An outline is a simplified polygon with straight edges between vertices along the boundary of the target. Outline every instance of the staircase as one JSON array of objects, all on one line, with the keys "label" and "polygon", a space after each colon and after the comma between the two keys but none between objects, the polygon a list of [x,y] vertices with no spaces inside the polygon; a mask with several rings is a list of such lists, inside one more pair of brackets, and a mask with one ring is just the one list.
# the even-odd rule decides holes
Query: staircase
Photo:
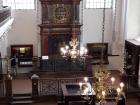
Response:
[{"label": "staircase", "polygon": [[14,94],[11,100],[10,105],[29,105],[33,103],[32,97],[31,94]]}]

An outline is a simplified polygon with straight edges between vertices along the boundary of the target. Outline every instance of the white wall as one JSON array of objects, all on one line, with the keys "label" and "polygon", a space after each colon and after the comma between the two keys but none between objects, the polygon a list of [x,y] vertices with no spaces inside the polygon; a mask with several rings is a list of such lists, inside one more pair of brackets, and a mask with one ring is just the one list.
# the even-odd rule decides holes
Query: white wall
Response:
[{"label": "white wall", "polygon": [[6,21],[1,25],[0,26],[0,48],[1,56],[3,57],[7,56],[7,52],[8,42],[8,33],[11,28],[11,26],[13,22],[14,19],[10,18],[12,19],[6,19]]},{"label": "white wall", "polygon": [[33,44],[34,51],[33,51],[35,56],[36,56],[38,51],[37,50],[37,44],[38,40],[37,39],[37,23],[36,14],[36,10],[16,10],[14,11],[13,9],[12,14],[12,18],[13,16],[15,20],[14,20],[11,30],[10,30],[8,38],[9,38],[8,43],[9,41],[9,48],[10,50],[10,45],[13,44]]},{"label": "white wall", "polygon": [[[37,11],[35,10],[12,10],[12,17],[14,17],[14,21],[10,31],[9,30],[8,37],[8,46],[9,44],[8,48],[9,56],[10,54],[10,45],[17,44],[33,44],[33,54],[34,56],[38,56],[38,42],[37,27],[38,27],[37,20]],[[28,69],[29,71],[33,69],[31,68],[19,68],[18,67],[19,71],[24,72]]]},{"label": "white wall", "polygon": [[[103,22],[102,24],[103,16],[103,9],[84,9],[83,20],[83,42],[85,43],[100,42],[102,41],[102,28]],[[112,11],[113,10],[109,9],[107,10],[106,11],[106,16],[105,14],[106,19],[105,24],[105,35],[104,33],[105,41],[109,42],[108,41],[113,37],[109,37],[112,36],[112,31],[108,30],[111,29],[112,23],[111,24],[112,20]]]},{"label": "white wall", "polygon": [[0,10],[2,7],[3,1],[1,0],[0,1]]},{"label": "white wall", "polygon": [[[0,47],[1,57],[3,58],[7,56],[7,53],[8,41],[7,35],[5,35],[3,39],[0,40]],[[6,60],[2,60],[2,73],[6,74],[5,73],[7,72],[6,65],[7,64]]]},{"label": "white wall", "polygon": [[127,37],[126,35],[127,39],[132,39],[138,36],[140,36],[140,10],[139,12],[140,8],[140,0],[126,0],[128,1],[127,10],[127,26],[126,24],[127,30]]},{"label": "white wall", "polygon": [[102,26],[101,28],[102,24],[102,10],[100,9],[84,9],[83,16],[83,43],[86,43],[97,42],[101,41],[101,34]]},{"label": "white wall", "polygon": [[[0,38],[0,46],[1,58],[5,58],[7,55],[8,42],[8,38],[7,29],[4,34],[3,32],[3,34]],[[2,59],[2,73],[4,73],[5,74],[7,70],[6,68],[6,64],[7,64],[6,60]],[[0,28],[0,34],[1,32],[1,26]]]},{"label": "white wall", "polygon": [[7,50],[8,44],[8,40],[7,36],[8,38],[7,34],[3,36],[0,40],[0,47],[1,57],[3,57],[7,56]]},{"label": "white wall", "polygon": [[[85,43],[91,43],[102,42],[102,33],[103,17],[103,9],[85,9],[85,0],[84,0],[83,9],[83,22],[82,39],[82,44],[85,45],[87,44]],[[114,5],[112,9],[105,9],[105,24],[104,29],[105,27],[104,36],[104,42],[108,42],[109,44],[109,48],[108,52],[112,54],[118,55],[119,51],[117,48],[117,51],[113,51],[116,47],[116,45],[119,45],[119,39],[118,41],[120,34],[120,24],[121,18],[120,20],[121,14],[121,8],[122,8],[120,4],[121,4],[121,0],[114,0]],[[115,47],[112,46],[114,45]]]}]

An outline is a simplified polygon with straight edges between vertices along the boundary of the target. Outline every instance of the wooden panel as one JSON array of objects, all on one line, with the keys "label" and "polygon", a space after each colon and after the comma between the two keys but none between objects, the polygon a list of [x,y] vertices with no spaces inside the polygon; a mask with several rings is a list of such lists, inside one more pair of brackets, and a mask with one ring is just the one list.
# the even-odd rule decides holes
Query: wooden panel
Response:
[{"label": "wooden panel", "polygon": [[101,62],[105,64],[109,64],[108,55],[108,43],[87,43],[88,55],[91,56],[91,59],[88,59],[91,61],[88,61],[92,63],[90,64],[101,64]]},{"label": "wooden panel", "polygon": [[138,87],[138,80],[139,76],[138,78],[139,74],[139,61],[140,47],[140,43],[137,42],[139,41],[129,40],[131,41],[127,40],[125,42],[126,58],[126,66],[125,64],[126,68],[125,68],[127,75],[125,76],[131,77],[131,80],[127,81],[130,83],[128,85],[130,86],[127,86],[133,88],[131,87],[136,88]]},{"label": "wooden panel", "polygon": [[[82,79],[85,77],[81,77],[69,78],[58,78],[54,77],[56,78],[45,78],[41,79],[40,77],[39,81],[39,85],[38,83],[39,87],[38,85],[39,89],[39,92],[40,96],[47,95],[62,95],[62,90],[61,85],[64,83],[78,83],[84,80]],[[89,78],[93,80],[92,76],[91,78],[90,76]]]},{"label": "wooden panel", "polygon": [[43,60],[41,60],[41,66],[39,67],[41,67],[40,71],[51,72],[49,71],[54,72],[59,72],[66,71],[64,72],[76,71],[74,72],[81,71],[86,71],[84,63],[84,60],[83,59],[75,60],[75,62],[74,62],[70,59],[65,59],[58,55],[59,56],[55,55],[57,56],[49,56],[49,59],[45,60],[47,59]]},{"label": "wooden panel", "polygon": [[42,57],[44,55],[48,55],[48,36],[44,35],[42,36],[41,37],[41,51]]}]

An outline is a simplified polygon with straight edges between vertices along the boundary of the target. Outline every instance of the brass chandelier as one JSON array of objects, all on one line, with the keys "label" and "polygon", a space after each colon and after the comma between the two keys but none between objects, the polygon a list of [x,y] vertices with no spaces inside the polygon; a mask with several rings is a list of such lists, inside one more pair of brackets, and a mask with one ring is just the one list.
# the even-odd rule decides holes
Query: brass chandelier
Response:
[{"label": "brass chandelier", "polygon": [[79,51],[79,42],[77,38],[72,38],[72,39],[69,43],[69,45],[65,45],[65,46],[60,48],[61,53],[62,57],[66,58],[67,57],[71,57],[69,58],[75,59],[81,57],[85,57],[86,56],[88,51],[85,47],[81,47]]}]

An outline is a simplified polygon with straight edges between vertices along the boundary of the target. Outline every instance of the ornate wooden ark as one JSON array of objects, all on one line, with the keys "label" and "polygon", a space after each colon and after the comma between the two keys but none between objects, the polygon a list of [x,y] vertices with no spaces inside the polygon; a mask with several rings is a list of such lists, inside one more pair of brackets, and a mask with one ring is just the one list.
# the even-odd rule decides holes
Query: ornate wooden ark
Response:
[{"label": "ornate wooden ark", "polygon": [[58,54],[59,52],[59,48],[65,43],[66,45],[70,41],[72,37],[77,37],[79,40],[80,32],[80,28],[81,26],[79,22],[79,10],[80,0],[40,0],[42,8],[42,24],[38,25],[40,26],[41,44],[41,54],[44,55],[49,55]]}]

